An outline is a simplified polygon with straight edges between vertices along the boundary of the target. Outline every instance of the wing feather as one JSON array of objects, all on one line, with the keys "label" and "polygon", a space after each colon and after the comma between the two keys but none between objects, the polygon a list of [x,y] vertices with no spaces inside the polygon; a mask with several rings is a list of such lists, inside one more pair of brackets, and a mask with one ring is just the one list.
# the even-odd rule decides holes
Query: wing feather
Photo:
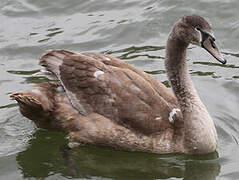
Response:
[{"label": "wing feather", "polygon": [[149,75],[112,56],[102,54],[90,53],[81,53],[79,54],[68,51],[60,50],[53,50],[45,53],[40,60],[40,64],[55,75],[62,85],[73,107],[83,115],[88,115],[93,112],[100,114],[114,121],[115,122],[136,130],[142,130],[146,133],[158,132],[171,126],[168,120],[168,115],[173,107],[177,107],[177,103],[173,94],[161,83]]}]

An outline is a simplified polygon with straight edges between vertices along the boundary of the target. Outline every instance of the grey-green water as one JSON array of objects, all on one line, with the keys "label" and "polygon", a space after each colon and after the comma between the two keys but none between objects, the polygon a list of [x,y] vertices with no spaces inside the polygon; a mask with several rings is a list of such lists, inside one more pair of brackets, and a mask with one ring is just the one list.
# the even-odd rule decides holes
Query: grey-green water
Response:
[{"label": "grey-green water", "polygon": [[[239,113],[238,109],[239,101],[239,10],[239,0],[215,0],[211,1],[201,0],[196,1],[188,0],[150,0],[146,1],[138,0],[87,0],[2,0],[0,4],[0,150],[0,179],[6,180],[25,179],[136,179],[195,179],[204,180],[221,179],[226,180],[239,179],[239,148],[238,144],[239,136]],[[44,50],[56,48],[61,48],[78,51],[108,52],[152,74],[155,78],[168,84],[164,69],[165,46],[168,32],[177,18],[183,15],[192,13],[201,15],[209,19],[213,26],[217,40],[223,49],[224,54],[228,61],[228,65],[220,65],[213,58],[200,48],[192,46],[188,51],[189,68],[196,87],[199,93],[215,122],[219,137],[219,144],[216,153],[200,156],[170,155],[160,155],[141,153],[133,153],[100,148],[86,147],[70,151],[68,156],[63,156],[59,149],[66,141],[63,134],[37,129],[31,121],[21,116],[15,102],[9,99],[8,95],[12,92],[24,90],[43,80],[30,76],[39,70],[38,59]]]}]

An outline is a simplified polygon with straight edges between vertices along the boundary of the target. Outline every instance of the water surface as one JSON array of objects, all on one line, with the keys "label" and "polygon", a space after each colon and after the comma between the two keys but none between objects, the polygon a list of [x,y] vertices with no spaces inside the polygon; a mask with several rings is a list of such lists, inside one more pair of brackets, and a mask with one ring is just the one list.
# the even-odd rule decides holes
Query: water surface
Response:
[{"label": "water surface", "polygon": [[[239,175],[239,113],[238,109],[239,99],[239,42],[239,24],[238,15],[239,0],[228,0],[222,1],[216,0],[210,1],[200,0],[196,1],[184,0],[150,0],[146,1],[134,0],[124,0],[120,1],[112,0],[99,1],[95,0],[89,1],[77,0],[43,0],[39,1],[29,0],[5,0],[0,3],[0,101],[0,179],[110,179],[219,179],[238,179]],[[67,155],[59,148],[66,143],[65,134],[38,129],[31,121],[21,116],[15,102],[9,99],[9,93],[27,89],[36,83],[44,80],[31,75],[39,71],[38,59],[44,50],[62,48],[77,51],[105,52],[121,58],[131,64],[151,74],[156,78],[168,85],[164,67],[165,46],[168,33],[176,19],[185,14],[198,14],[208,19],[212,23],[215,35],[228,61],[228,65],[221,65],[203,50],[192,45],[188,50],[188,65],[193,80],[202,100],[208,109],[215,122],[219,137],[219,144],[216,152],[208,155],[196,156],[174,155],[159,155],[143,153],[133,153],[102,148],[87,147],[71,150]]]}]

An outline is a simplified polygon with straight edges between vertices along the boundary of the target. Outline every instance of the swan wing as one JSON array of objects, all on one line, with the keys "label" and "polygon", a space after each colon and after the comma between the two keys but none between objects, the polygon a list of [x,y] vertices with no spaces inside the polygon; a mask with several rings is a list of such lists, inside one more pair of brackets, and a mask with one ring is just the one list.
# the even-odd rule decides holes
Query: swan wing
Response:
[{"label": "swan wing", "polygon": [[81,114],[86,116],[94,112],[106,117],[118,124],[120,124],[127,127],[144,133],[149,134],[163,130],[171,126],[170,122],[168,121],[169,115],[173,108],[178,106],[173,94],[162,84],[148,74],[112,56],[103,54],[89,53],[79,53],[81,54],[63,50],[51,50],[53,51],[48,51],[40,58],[40,65],[44,66],[47,70],[54,74],[64,89],[69,100],[74,108]]}]

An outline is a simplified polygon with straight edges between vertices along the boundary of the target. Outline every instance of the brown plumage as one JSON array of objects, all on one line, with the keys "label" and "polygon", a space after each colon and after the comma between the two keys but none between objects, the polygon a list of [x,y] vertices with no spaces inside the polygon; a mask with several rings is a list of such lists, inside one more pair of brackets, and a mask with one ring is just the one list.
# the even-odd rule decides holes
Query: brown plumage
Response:
[{"label": "brown plumage", "polygon": [[[169,37],[167,46],[166,65],[166,69],[175,95],[159,82],[150,75],[110,55],[93,53],[76,53],[64,50],[51,50],[42,55],[40,59],[40,65],[45,67],[48,72],[47,76],[57,81],[51,81],[44,83],[36,84],[32,90],[12,94],[11,97],[15,99],[19,104],[21,113],[25,116],[34,121],[38,127],[49,129],[59,130],[67,132],[72,140],[84,144],[105,146],[132,151],[140,151],[158,153],[168,153],[172,152],[187,153],[207,153],[215,150],[215,142],[212,135],[213,145],[202,144],[195,135],[191,131],[196,127],[184,126],[188,124],[187,116],[194,117],[192,103],[198,104],[198,108],[202,109],[203,119],[207,118],[211,121],[204,106],[200,104],[200,101],[192,85],[187,71],[184,72],[186,66],[185,53],[189,42],[199,42],[198,32],[193,29],[198,26],[203,30],[208,31],[211,29],[209,24],[201,17],[193,15],[194,16],[186,16],[177,21]],[[189,88],[184,88],[184,80],[189,81]],[[187,92],[191,89],[194,93]],[[215,128],[213,123],[211,129]],[[189,137],[185,138],[185,133]],[[190,129],[185,131],[186,127]]]}]

